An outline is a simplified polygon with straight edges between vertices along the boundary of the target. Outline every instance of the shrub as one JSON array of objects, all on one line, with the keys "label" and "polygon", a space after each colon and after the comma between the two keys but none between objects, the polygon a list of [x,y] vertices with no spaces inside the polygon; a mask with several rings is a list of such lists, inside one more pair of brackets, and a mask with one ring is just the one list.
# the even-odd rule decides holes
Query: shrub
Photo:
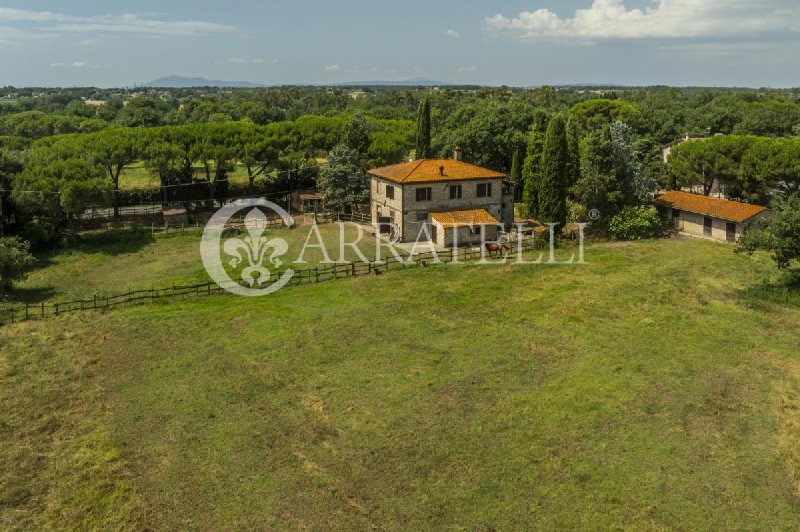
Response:
[{"label": "shrub", "polygon": [[49,218],[37,216],[25,224],[22,233],[24,240],[28,241],[33,249],[40,249],[55,242],[59,237],[59,232],[57,226]]},{"label": "shrub", "polygon": [[29,247],[29,243],[16,237],[8,237],[4,238],[0,238],[0,293],[4,293],[11,289],[13,281],[24,278],[26,274],[35,264],[35,258],[30,254]]},{"label": "shrub", "polygon": [[662,222],[661,218],[657,211],[654,207],[646,206],[634,206],[632,207],[627,207],[610,221],[608,231],[610,237],[615,240],[639,240],[651,238],[657,235],[661,226]]},{"label": "shrub", "polygon": [[589,210],[582,204],[571,200],[567,200],[567,205],[568,211],[567,220],[567,224],[586,223],[592,222],[589,216]]}]

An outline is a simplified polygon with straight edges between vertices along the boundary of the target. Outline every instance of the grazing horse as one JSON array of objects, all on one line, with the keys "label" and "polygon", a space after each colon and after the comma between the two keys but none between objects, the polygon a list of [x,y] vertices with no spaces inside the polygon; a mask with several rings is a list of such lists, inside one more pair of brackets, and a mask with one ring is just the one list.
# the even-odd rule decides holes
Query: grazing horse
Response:
[{"label": "grazing horse", "polygon": [[486,243],[485,246],[486,250],[489,254],[489,257],[492,258],[494,253],[498,253],[500,258],[504,258],[507,252],[510,253],[511,249],[507,244],[495,243]]}]

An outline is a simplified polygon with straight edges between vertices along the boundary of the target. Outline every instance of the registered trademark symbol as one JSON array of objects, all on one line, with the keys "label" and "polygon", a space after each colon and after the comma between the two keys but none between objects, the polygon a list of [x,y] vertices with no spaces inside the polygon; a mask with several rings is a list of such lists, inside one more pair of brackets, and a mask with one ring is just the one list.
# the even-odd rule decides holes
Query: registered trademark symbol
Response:
[{"label": "registered trademark symbol", "polygon": [[594,221],[599,220],[600,216],[600,211],[596,209],[591,209],[588,214],[590,219]]}]

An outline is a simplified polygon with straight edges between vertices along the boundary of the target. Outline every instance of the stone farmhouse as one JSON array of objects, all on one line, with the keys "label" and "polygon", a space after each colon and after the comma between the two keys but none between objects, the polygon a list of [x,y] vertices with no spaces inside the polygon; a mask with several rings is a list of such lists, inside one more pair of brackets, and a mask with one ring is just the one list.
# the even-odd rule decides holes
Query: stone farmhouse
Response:
[{"label": "stone farmhouse", "polygon": [[495,240],[499,224],[509,227],[513,224],[514,204],[514,184],[506,180],[505,174],[463,162],[461,158],[461,151],[457,149],[454,159],[423,159],[370,170],[371,184],[371,214],[373,223],[381,224],[381,232],[389,232],[389,224],[396,226],[400,242],[416,242],[425,225],[433,242],[442,248],[474,244],[481,242],[481,230],[487,241]]},{"label": "stone farmhouse", "polygon": [[654,204],[669,216],[678,231],[687,234],[720,241],[735,242],[742,236],[746,227],[753,222],[770,214],[766,208],[760,206],[679,191],[671,191],[657,197],[653,200]]}]

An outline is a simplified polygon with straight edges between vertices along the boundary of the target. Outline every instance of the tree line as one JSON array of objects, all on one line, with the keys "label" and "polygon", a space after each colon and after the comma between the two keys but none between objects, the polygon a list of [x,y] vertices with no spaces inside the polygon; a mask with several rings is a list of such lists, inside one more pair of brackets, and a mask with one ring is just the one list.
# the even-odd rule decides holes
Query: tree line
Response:
[{"label": "tree line", "polygon": [[774,137],[727,135],[683,142],[672,149],[668,165],[670,188],[693,187],[707,196],[716,188],[724,192],[726,196],[764,205],[775,195],[790,195],[800,191],[800,137]]},{"label": "tree line", "polygon": [[[89,207],[113,206],[116,216],[125,198],[139,197],[165,203],[193,200],[228,198],[231,187],[229,175],[237,165],[246,170],[248,185],[240,193],[244,195],[256,192],[257,181],[276,191],[312,185],[326,154],[349,133],[351,121],[363,122],[366,133],[359,146],[359,164],[365,166],[399,162],[409,150],[413,135],[413,122],[339,116],[305,116],[293,121],[259,126],[248,121],[145,128],[113,127],[90,133],[47,136],[33,142],[17,137],[0,137],[0,199],[3,209],[0,217],[6,225],[12,221],[19,227],[37,219],[46,219],[50,226],[67,226]],[[136,193],[121,188],[122,172],[133,163],[141,163],[150,174],[157,177],[160,187]]]}]

